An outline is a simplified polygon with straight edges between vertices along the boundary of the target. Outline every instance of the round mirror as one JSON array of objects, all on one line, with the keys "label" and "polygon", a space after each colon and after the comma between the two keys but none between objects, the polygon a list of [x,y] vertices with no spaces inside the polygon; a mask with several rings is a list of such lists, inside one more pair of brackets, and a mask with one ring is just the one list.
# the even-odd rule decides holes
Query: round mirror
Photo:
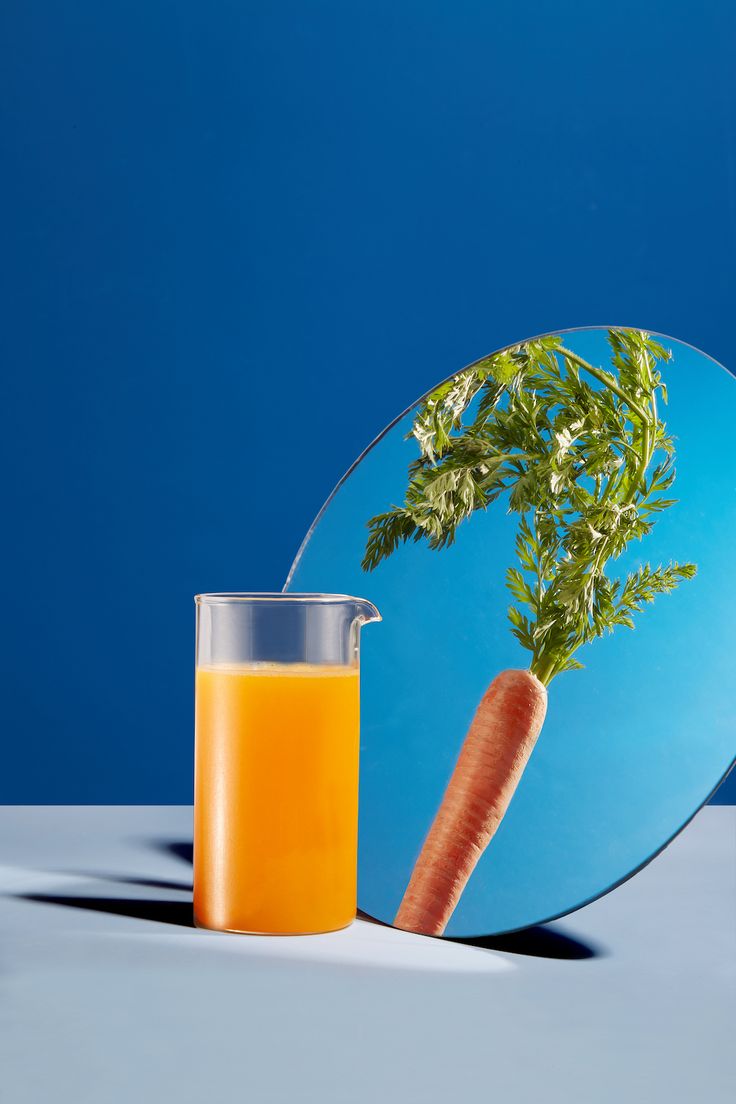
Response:
[{"label": "round mirror", "polygon": [[503,933],[564,915],[613,888],[654,857],[690,819],[727,773],[734,759],[733,550],[736,546],[735,387],[733,376],[706,355],[680,342],[635,330],[594,328],[539,337],[483,358],[437,386],[385,430],[342,480],[313,525],[291,570],[287,589],[367,594],[382,611],[384,624],[366,645],[363,661],[359,905],[367,914],[398,926],[435,935],[476,936]]}]

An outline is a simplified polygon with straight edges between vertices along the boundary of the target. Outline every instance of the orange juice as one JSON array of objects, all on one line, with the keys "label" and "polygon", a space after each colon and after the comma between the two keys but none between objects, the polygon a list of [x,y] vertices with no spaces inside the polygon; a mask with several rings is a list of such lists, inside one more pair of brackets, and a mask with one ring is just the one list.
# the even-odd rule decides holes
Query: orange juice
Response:
[{"label": "orange juice", "polygon": [[359,728],[359,677],[357,667],[293,664],[199,667],[196,673],[196,710],[194,892],[195,922],[205,928],[260,933],[302,933],[332,930],[349,925],[356,913]]}]

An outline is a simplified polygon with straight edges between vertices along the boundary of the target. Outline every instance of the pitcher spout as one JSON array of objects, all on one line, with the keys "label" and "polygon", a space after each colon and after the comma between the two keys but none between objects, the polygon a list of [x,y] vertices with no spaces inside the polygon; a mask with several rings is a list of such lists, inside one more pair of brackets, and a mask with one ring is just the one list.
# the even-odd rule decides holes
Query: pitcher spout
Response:
[{"label": "pitcher spout", "polygon": [[368,600],[361,598],[352,598],[353,603],[354,613],[353,620],[362,626],[369,623],[382,621],[382,617],[376,606]]}]

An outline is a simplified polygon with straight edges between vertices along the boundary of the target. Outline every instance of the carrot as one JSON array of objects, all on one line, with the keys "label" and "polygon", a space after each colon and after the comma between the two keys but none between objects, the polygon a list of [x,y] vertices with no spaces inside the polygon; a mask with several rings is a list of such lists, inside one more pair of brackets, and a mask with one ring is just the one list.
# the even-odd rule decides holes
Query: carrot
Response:
[{"label": "carrot", "polygon": [[543,725],[547,706],[547,692],[543,683],[529,670],[510,669],[501,673],[493,680],[478,706],[438,811],[421,850],[394,922],[398,928],[425,934],[442,935],[472,872],[503,818]]}]

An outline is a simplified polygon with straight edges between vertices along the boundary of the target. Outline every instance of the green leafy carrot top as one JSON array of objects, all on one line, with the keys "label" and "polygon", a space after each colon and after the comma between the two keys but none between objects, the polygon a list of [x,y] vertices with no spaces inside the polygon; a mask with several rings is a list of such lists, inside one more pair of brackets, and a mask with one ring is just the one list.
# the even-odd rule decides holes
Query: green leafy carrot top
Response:
[{"label": "green leafy carrot top", "polygon": [[546,685],[561,672],[582,666],[573,656],[579,647],[621,624],[630,627],[643,604],[695,574],[695,565],[644,566],[622,578],[610,579],[605,566],[620,555],[630,541],[650,533],[657,515],[676,501],[667,496],[675,477],[673,442],[658,414],[658,396],[666,403],[666,389],[659,369],[672,355],[646,333],[634,330],[609,330],[612,370],[596,367],[562,345],[561,336],[540,338],[482,359],[434,390],[420,405],[411,430],[421,453],[411,465],[404,503],[370,519],[363,569],[372,570],[403,542],[425,540],[433,550],[453,543],[459,523],[505,494],[510,510],[520,515],[515,547],[518,565],[508,568],[505,581],[515,601],[508,612],[514,636],[533,654],[530,668]]}]

